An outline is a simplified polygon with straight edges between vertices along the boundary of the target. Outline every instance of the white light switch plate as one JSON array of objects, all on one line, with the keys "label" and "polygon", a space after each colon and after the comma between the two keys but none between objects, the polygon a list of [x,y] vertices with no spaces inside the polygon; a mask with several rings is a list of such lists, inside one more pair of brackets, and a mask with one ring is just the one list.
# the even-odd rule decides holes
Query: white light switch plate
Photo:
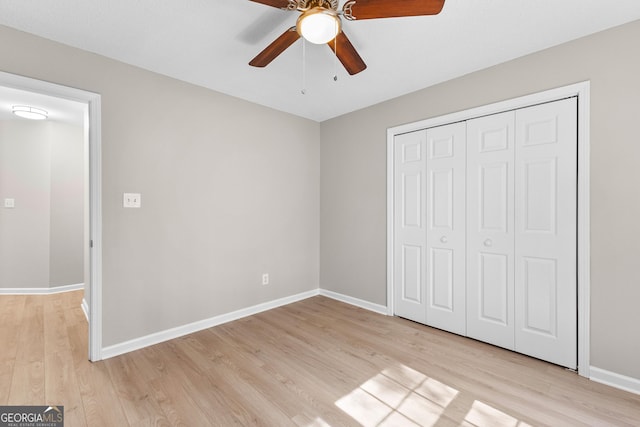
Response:
[{"label": "white light switch plate", "polygon": [[15,199],[11,198],[5,198],[4,201],[4,207],[7,208],[15,208]]},{"label": "white light switch plate", "polygon": [[139,193],[124,193],[123,196],[123,207],[128,208],[140,208],[141,206],[141,194]]}]

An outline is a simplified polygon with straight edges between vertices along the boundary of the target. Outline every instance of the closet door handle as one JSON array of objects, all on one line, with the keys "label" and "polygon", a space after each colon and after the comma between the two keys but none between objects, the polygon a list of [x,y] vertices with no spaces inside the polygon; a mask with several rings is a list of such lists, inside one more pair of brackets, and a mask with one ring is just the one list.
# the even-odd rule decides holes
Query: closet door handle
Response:
[{"label": "closet door handle", "polygon": [[482,243],[487,247],[491,247],[492,245],[492,241],[491,239],[487,239]]},{"label": "closet door handle", "polygon": [[442,236],[440,239],[440,242],[443,243],[447,243],[448,240],[446,236]]}]

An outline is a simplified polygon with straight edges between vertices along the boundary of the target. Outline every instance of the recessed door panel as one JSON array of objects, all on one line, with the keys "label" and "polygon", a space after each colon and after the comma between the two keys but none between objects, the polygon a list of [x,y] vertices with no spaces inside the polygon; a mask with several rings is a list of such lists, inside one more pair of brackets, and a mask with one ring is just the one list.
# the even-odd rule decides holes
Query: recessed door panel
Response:
[{"label": "recessed door panel", "polygon": [[421,304],[423,300],[422,289],[422,246],[404,245],[402,247],[402,264],[403,270],[401,287],[402,289],[402,300],[413,303]]},{"label": "recessed door panel", "polygon": [[420,170],[415,172],[406,174],[402,174],[402,185],[403,187],[401,192],[402,202],[402,208],[403,228],[420,228],[422,223],[422,198],[423,200],[422,189],[423,174]]},{"label": "recessed door panel", "polygon": [[556,259],[550,259],[525,257],[521,260],[524,264],[523,269],[524,312],[523,327],[526,331],[541,334],[545,334],[553,338],[557,337],[557,314],[558,310],[557,301],[557,278]]},{"label": "recessed door panel", "polygon": [[542,117],[538,120],[534,119],[533,120],[529,119],[524,123],[521,124],[522,128],[522,146],[529,146],[545,144],[552,144],[558,142],[558,116],[553,113]]},{"label": "recessed door panel", "polygon": [[438,249],[432,248],[430,261],[431,271],[430,289],[431,293],[431,303],[432,307],[451,312],[454,310],[453,299],[454,292],[453,283],[454,274],[453,269],[453,250],[449,249]]},{"label": "recessed door panel", "polygon": [[426,248],[425,243],[426,237],[425,220],[426,198],[425,190],[426,186],[426,131],[420,131],[396,136],[394,142],[394,240],[393,244],[394,258],[393,280],[396,285],[394,289],[394,314],[424,323],[426,306],[425,289],[426,261]]},{"label": "recessed door panel", "polygon": [[405,163],[419,162],[423,160],[422,153],[423,148],[424,150],[423,144],[418,140],[414,141],[402,142],[402,162]]},{"label": "recessed door panel", "polygon": [[454,202],[453,183],[454,168],[440,170],[431,170],[430,179],[431,177],[431,194],[429,208],[431,212],[431,216],[432,220],[431,229],[436,229],[453,230],[453,206]]},{"label": "recessed door panel", "polygon": [[429,141],[430,153],[431,153],[430,158],[431,160],[451,157],[454,155],[454,150],[455,136],[453,135],[441,134],[443,135],[432,136]]},{"label": "recessed door panel", "polygon": [[426,312],[427,324],[441,329],[460,334],[466,334],[465,243],[465,141],[465,123],[456,123],[427,129],[427,151],[429,155],[427,162],[427,248],[429,252],[427,270],[427,308]]},{"label": "recessed door panel", "polygon": [[476,133],[478,148],[480,153],[484,153],[492,151],[506,150],[510,150],[510,132],[512,132],[508,124],[502,122],[494,121],[492,116],[490,120],[486,121],[487,125],[477,129],[479,130]]},{"label": "recessed door panel", "polygon": [[556,228],[557,204],[557,183],[556,157],[531,160],[532,161],[523,161],[522,177],[524,181],[521,186],[525,194],[521,194],[524,205],[522,214],[524,215],[524,232],[531,233],[548,233],[555,234]]},{"label": "recessed door panel", "polygon": [[509,320],[508,316],[509,300],[508,301],[509,270],[508,265],[509,259],[508,255],[487,253],[480,253],[480,257],[479,264],[480,268],[478,281],[479,285],[479,305],[480,319],[484,321],[494,322],[504,326],[508,325]]},{"label": "recessed door panel", "polygon": [[507,204],[508,198],[507,193],[509,189],[509,162],[499,162],[479,165],[480,177],[479,195],[480,211],[480,231],[492,231],[507,232],[507,228],[508,208]]}]

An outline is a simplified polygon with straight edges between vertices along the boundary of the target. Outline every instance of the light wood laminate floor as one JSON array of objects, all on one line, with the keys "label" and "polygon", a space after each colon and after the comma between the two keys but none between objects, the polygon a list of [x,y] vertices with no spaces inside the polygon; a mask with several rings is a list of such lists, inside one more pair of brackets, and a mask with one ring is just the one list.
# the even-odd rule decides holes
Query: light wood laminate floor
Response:
[{"label": "light wood laminate floor", "polygon": [[0,404],[64,404],[66,426],[289,426],[512,426],[543,425],[640,426],[640,397],[590,381],[554,365],[397,318],[379,315],[319,296],[94,364],[87,361],[87,324],[80,307],[82,292],[71,292],[47,296],[0,296]]}]

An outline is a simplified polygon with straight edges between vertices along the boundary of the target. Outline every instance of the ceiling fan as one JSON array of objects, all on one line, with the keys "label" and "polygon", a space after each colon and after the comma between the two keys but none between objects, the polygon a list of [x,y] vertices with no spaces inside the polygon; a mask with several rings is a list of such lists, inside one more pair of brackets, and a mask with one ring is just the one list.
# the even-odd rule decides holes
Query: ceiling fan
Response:
[{"label": "ceiling fan", "polygon": [[288,29],[254,58],[248,64],[257,67],[264,67],[270,63],[285,50],[301,37],[312,43],[319,44],[327,44],[334,52],[350,75],[354,75],[366,69],[366,65],[350,41],[342,30],[341,16],[350,21],[357,20],[411,16],[432,15],[438,14],[442,10],[445,0],[347,0],[339,12],[338,7],[339,0],[250,0],[255,2],[285,10],[302,12],[297,21],[295,26]]}]

